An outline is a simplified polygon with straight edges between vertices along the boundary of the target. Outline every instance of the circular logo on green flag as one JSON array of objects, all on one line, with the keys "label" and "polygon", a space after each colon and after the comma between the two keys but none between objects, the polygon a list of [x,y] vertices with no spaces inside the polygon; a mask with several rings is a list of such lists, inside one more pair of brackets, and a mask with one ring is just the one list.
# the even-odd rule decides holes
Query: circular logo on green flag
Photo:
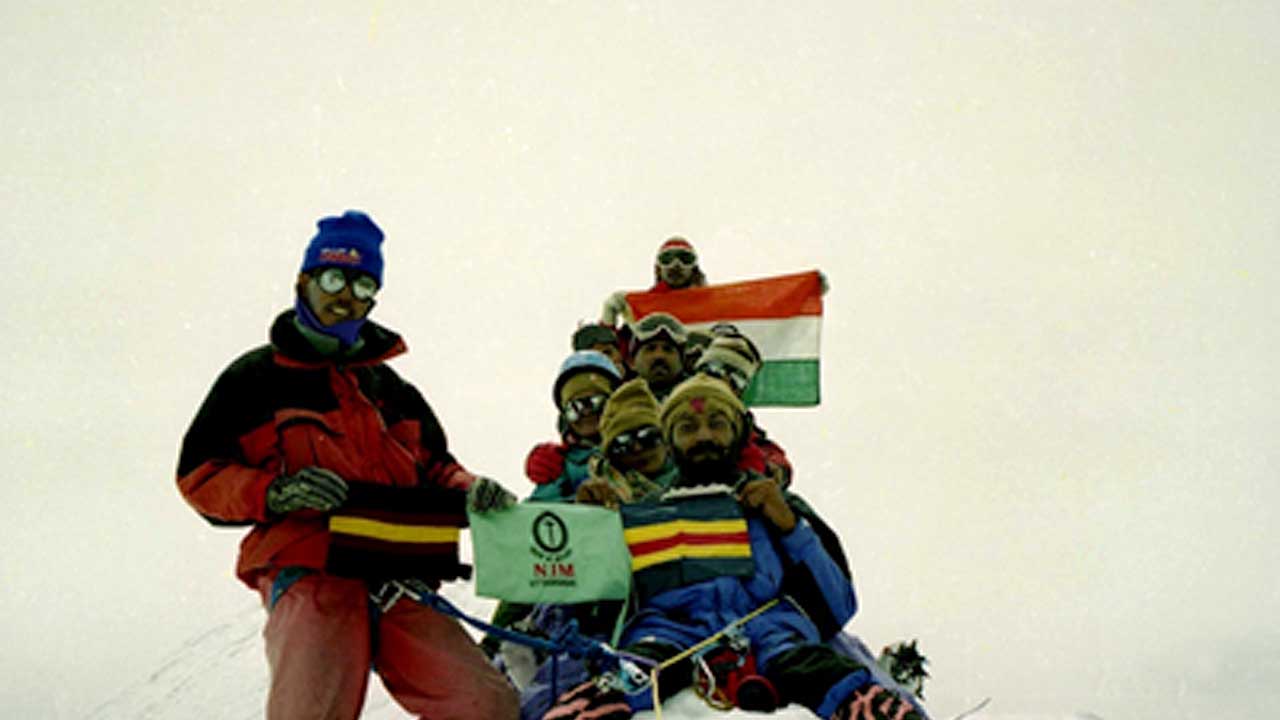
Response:
[{"label": "circular logo on green flag", "polygon": [[533,539],[538,548],[550,555],[555,555],[564,550],[569,541],[569,534],[567,525],[559,516],[549,510],[537,515],[532,525]]}]

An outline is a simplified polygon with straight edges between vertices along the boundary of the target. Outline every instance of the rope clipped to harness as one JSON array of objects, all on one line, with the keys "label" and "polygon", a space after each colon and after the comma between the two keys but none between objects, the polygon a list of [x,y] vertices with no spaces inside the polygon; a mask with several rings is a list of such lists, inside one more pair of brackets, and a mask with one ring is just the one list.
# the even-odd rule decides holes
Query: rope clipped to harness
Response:
[{"label": "rope clipped to harness", "polygon": [[662,715],[658,676],[662,670],[704,650],[717,642],[731,632],[759,616],[777,604],[779,601],[776,597],[749,613],[733,621],[717,632],[678,654],[666,660],[649,670],[649,682],[651,689],[655,718],[661,720]]},{"label": "rope clipped to harness", "polygon": [[755,712],[773,712],[779,705],[779,696],[772,682],[759,673],[750,640],[740,626],[726,630],[722,641],[708,647],[693,656],[693,686],[696,693],[711,708],[723,711],[739,708]]}]

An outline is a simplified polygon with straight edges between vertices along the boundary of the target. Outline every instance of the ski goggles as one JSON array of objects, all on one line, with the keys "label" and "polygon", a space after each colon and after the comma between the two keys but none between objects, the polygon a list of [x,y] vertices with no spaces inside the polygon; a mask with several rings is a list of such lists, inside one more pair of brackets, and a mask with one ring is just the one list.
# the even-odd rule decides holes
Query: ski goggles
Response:
[{"label": "ski goggles", "polygon": [[736,394],[741,395],[750,383],[751,379],[739,369],[721,361],[711,360],[698,366],[697,370],[711,377],[723,380],[731,386]]},{"label": "ski goggles", "polygon": [[646,451],[656,447],[662,442],[661,430],[656,426],[651,425],[619,434],[611,441],[607,450],[608,455],[615,457],[624,456],[634,453]]},{"label": "ski goggles", "polygon": [[562,412],[564,419],[571,424],[584,417],[592,415],[599,415],[608,399],[606,394],[597,394],[570,400],[566,403]]},{"label": "ski goggles", "polygon": [[682,348],[687,339],[687,331],[673,316],[663,313],[656,313],[645,316],[632,327],[632,348],[657,337],[660,333],[666,333],[674,343]]},{"label": "ski goggles", "polygon": [[695,253],[689,250],[681,249],[671,249],[659,253],[657,257],[657,261],[659,265],[668,266],[678,263],[688,266],[692,266],[696,264],[697,260]]},{"label": "ski goggles", "polygon": [[351,271],[336,267],[328,267],[315,276],[319,287],[325,292],[332,295],[338,294],[350,283],[353,297],[358,300],[365,301],[372,300],[379,288],[376,280],[368,274]]}]

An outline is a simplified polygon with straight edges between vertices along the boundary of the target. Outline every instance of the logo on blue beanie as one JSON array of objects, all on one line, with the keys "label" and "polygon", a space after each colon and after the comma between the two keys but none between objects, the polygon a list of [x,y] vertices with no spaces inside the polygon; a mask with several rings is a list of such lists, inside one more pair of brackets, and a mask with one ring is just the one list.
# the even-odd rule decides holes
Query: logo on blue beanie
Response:
[{"label": "logo on blue beanie", "polygon": [[384,235],[378,226],[363,212],[349,210],[341,216],[321,218],[318,222],[318,232],[306,249],[301,270],[305,272],[321,267],[337,266],[359,270],[372,276],[381,287],[383,280],[383,259],[380,248]]},{"label": "logo on blue beanie", "polygon": [[362,260],[362,256],[356,248],[322,248],[319,254],[319,261],[321,265],[338,265],[355,267],[359,267]]}]

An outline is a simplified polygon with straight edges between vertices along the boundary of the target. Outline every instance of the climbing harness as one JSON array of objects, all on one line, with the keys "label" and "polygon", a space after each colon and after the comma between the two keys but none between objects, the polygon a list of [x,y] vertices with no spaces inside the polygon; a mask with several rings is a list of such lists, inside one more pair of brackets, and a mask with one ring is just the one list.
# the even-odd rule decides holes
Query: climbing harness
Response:
[{"label": "climbing harness", "polygon": [[698,653],[717,642],[728,633],[744,625],[751,620],[761,615],[779,602],[776,597],[749,613],[733,621],[717,632],[685,650],[655,666],[649,672],[649,682],[651,689],[654,710],[656,720],[661,720],[662,716],[658,674],[664,669]]},{"label": "climbing harness", "polygon": [[758,712],[773,712],[779,705],[778,693],[772,682],[758,672],[755,654],[751,650],[750,641],[740,626],[726,630],[721,642],[709,646],[693,656],[693,689],[711,708],[724,711],[735,707]]}]

